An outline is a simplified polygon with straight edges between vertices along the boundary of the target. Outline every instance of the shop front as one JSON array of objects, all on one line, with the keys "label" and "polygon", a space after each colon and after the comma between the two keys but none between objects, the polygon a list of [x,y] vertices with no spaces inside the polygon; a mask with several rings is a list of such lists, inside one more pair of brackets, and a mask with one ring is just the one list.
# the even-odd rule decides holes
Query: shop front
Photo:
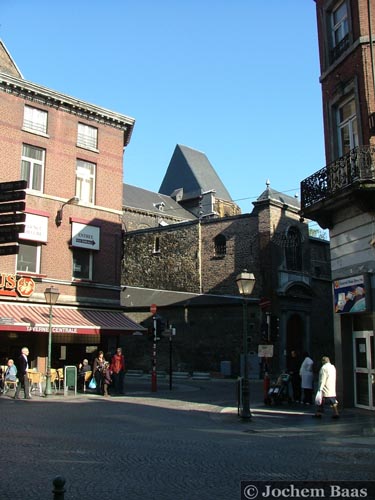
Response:
[{"label": "shop front", "polygon": [[[52,312],[51,331],[52,338],[51,361],[52,366],[57,368],[81,362],[83,358],[92,358],[99,347],[105,352],[113,352],[116,346],[121,343],[121,336],[144,331],[144,328],[126,316],[122,310],[112,310],[72,307],[55,305]],[[30,351],[30,357],[31,367],[43,372],[46,371],[50,314],[49,306],[44,305],[9,302],[0,302],[0,364],[5,365],[8,358],[17,359],[23,346],[27,346]]]}]

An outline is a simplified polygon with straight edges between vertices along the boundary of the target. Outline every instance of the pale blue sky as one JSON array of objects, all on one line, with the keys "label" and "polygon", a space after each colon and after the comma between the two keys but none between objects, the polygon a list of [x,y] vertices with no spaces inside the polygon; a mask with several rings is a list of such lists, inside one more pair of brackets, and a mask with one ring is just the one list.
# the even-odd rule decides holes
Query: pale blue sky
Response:
[{"label": "pale blue sky", "polygon": [[83,100],[135,118],[136,124],[130,144],[126,150],[124,164],[124,182],[154,191],[158,191],[176,144],[182,144],[204,152],[232,196],[244,213],[251,211],[253,202],[263,191],[268,177],[272,188],[293,195],[300,190],[300,181],[325,166],[315,4],[313,0],[77,0],[54,1],[40,0],[1,0],[0,19],[0,35],[25,79]]}]

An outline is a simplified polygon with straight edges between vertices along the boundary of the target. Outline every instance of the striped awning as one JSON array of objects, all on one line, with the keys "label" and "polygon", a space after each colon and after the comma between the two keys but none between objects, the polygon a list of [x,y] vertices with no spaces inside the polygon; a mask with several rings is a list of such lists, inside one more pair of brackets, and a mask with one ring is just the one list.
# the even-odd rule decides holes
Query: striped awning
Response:
[{"label": "striped awning", "polygon": [[[55,305],[52,309],[52,333],[57,334],[77,334],[124,333],[131,334],[137,331],[145,331],[144,327],[135,322],[125,315],[123,311],[117,310],[107,310],[79,308]],[[49,315],[50,309],[48,305],[39,305],[19,304],[0,302],[0,331],[8,331],[38,333],[48,333],[49,329]]]}]

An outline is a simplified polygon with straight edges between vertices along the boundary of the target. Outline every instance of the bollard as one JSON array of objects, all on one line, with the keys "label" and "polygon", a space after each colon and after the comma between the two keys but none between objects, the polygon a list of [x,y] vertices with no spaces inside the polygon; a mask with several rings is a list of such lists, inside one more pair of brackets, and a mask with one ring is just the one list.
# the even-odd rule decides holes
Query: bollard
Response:
[{"label": "bollard", "polygon": [[268,404],[268,393],[270,386],[270,380],[268,372],[265,372],[263,383],[264,399],[264,403],[267,404]]},{"label": "bollard", "polygon": [[54,489],[52,490],[54,495],[52,500],[64,500],[65,487],[65,480],[62,476],[57,476],[53,481],[53,483]]}]

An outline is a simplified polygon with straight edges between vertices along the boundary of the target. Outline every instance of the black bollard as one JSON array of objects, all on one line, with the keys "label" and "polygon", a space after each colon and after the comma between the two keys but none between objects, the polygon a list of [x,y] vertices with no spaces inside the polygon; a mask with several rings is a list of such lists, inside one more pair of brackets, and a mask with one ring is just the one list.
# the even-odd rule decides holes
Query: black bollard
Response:
[{"label": "black bollard", "polygon": [[65,478],[61,477],[62,476],[58,476],[53,480],[53,484],[54,488],[53,491],[54,497],[53,495],[53,500],[64,500],[65,487]]}]

